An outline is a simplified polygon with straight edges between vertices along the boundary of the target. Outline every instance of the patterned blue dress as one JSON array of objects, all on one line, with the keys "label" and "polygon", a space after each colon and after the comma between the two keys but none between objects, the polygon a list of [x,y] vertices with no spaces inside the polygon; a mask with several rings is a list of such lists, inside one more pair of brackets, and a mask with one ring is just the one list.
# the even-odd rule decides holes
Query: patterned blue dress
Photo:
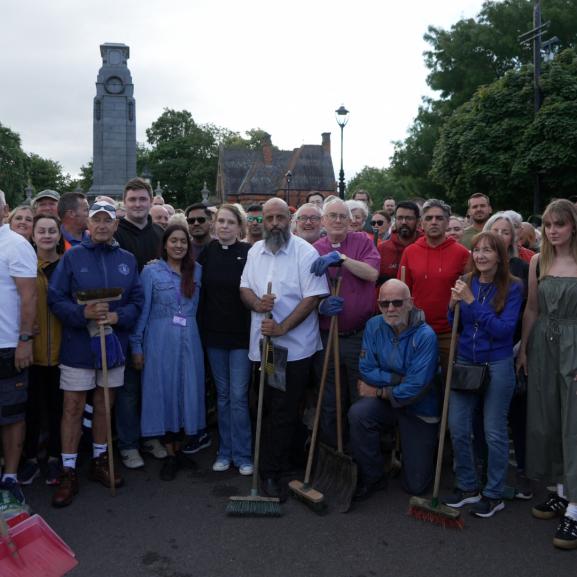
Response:
[{"label": "patterned blue dress", "polygon": [[142,383],[142,404],[141,421],[142,437],[159,437],[168,432],[178,433],[182,428],[187,435],[193,435],[205,427],[204,358],[196,318],[201,282],[201,266],[196,263],[194,272],[195,288],[192,299],[185,298],[180,291],[180,276],[171,269],[165,261],[161,260],[145,267],[140,275],[145,297],[145,305],[130,340],[133,353],[141,353],[145,356]]}]

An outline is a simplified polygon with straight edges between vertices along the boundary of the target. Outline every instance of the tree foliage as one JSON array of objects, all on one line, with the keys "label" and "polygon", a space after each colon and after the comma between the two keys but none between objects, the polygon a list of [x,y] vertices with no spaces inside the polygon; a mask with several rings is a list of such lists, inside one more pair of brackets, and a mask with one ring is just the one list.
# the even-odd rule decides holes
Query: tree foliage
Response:
[{"label": "tree foliage", "polygon": [[533,100],[533,73],[531,65],[507,73],[504,77],[480,89],[446,121],[435,149],[431,176],[446,189],[448,196],[461,206],[466,205],[466,200],[473,192],[482,192],[489,195],[497,208],[513,207],[526,212],[531,210],[532,173],[540,173],[544,200],[553,196],[566,196],[574,193],[577,186],[577,52],[567,49],[551,63],[544,67],[542,76],[543,104],[538,114],[534,117]]}]

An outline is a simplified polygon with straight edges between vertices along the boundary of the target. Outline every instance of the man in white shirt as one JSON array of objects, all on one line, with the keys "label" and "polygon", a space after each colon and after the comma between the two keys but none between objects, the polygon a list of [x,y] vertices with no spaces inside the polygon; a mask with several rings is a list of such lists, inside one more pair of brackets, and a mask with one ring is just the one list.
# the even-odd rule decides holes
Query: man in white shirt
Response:
[{"label": "man in white shirt", "polygon": [[[282,474],[290,469],[289,456],[292,438],[298,418],[298,409],[304,394],[314,352],[322,349],[316,309],[321,298],[329,293],[326,277],[317,277],[310,272],[311,265],[318,257],[316,250],[306,241],[290,233],[290,212],[286,203],[278,198],[272,198],[263,205],[264,239],[258,242],[250,249],[241,279],[240,289],[243,302],[252,312],[249,358],[253,361],[261,361],[260,341],[263,334],[271,337],[275,350],[275,365],[279,357],[286,353],[285,381],[286,391],[267,385],[264,399],[266,416],[263,429],[260,471],[264,491],[270,496],[284,498],[286,493],[279,483]],[[272,282],[272,293],[267,295],[268,282]],[[273,318],[267,319],[265,315],[270,312]]]},{"label": "man in white shirt", "polygon": [[[0,427],[2,434],[4,465],[0,489],[10,491],[18,501],[24,502],[24,497],[17,480],[17,470],[21,454],[25,431],[25,410],[27,398],[27,368],[32,362],[32,347],[33,329],[36,312],[36,288],[37,258],[31,244],[22,236],[11,231],[8,225],[0,225],[0,293],[2,297],[2,304],[0,308],[0,389],[2,393],[0,400]],[[8,211],[4,192],[0,191],[0,223]]]}]

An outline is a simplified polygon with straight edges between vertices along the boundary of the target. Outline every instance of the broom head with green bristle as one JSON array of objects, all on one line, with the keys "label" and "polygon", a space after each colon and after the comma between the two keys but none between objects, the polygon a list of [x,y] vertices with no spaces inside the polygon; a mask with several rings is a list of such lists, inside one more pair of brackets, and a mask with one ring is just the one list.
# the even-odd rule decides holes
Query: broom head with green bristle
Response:
[{"label": "broom head with green bristle", "polygon": [[256,494],[252,494],[249,496],[230,496],[226,511],[227,515],[231,516],[256,517],[280,517],[282,514],[279,498],[264,497]]},{"label": "broom head with green bristle", "polygon": [[408,514],[419,520],[439,525],[448,528],[457,528],[462,529],[464,526],[464,521],[461,519],[459,511],[444,504],[439,502],[438,499],[428,499],[412,496],[409,503],[409,509]]}]

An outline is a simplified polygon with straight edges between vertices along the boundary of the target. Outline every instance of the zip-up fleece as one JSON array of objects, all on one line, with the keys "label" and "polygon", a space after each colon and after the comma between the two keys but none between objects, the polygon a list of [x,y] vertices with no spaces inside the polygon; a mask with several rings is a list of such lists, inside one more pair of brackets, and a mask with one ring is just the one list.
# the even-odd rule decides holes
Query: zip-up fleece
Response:
[{"label": "zip-up fleece", "polygon": [[368,384],[377,387],[392,387],[391,403],[394,408],[405,408],[407,412],[420,417],[435,418],[439,416],[439,402],[433,381],[438,369],[438,351],[437,338],[431,327],[424,322],[423,312],[414,308],[409,314],[409,327],[399,335],[385,321],[381,315],[371,318],[366,324],[359,364],[360,377]]},{"label": "zip-up fleece", "polygon": [[402,256],[397,278],[401,276],[401,267],[405,266],[405,281],[411,292],[415,306],[423,310],[427,322],[438,335],[451,331],[447,316],[447,312],[451,294],[450,290],[454,285],[456,281],[464,272],[469,259],[469,251],[452,238],[448,238],[438,246],[432,247],[428,245],[426,237],[422,237],[406,248]]},{"label": "zip-up fleece", "polygon": [[120,248],[115,240],[112,244],[94,243],[90,240],[86,240],[65,253],[50,280],[48,296],[48,303],[55,315],[60,318],[63,328],[60,362],[65,365],[78,368],[94,368],[94,360],[90,345],[90,338],[87,328],[88,321],[84,315],[84,305],[77,304],[75,295],[77,291],[107,288],[123,288],[121,300],[109,302],[109,310],[118,314],[118,323],[112,327],[120,342],[125,356],[127,355],[128,337],[140,314],[144,301],[144,297],[139,278],[136,259],[131,253]]}]

